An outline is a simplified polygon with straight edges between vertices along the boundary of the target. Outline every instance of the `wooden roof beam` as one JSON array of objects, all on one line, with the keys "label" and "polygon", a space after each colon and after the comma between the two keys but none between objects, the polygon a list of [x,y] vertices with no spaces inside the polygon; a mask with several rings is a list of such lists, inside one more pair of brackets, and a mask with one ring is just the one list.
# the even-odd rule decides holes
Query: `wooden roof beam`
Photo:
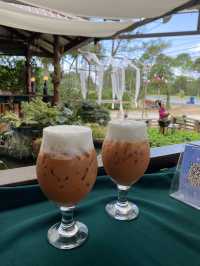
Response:
[{"label": "wooden roof beam", "polygon": [[35,43],[34,45],[35,39],[39,38],[40,35],[41,37],[41,33],[33,33],[32,35],[27,31],[26,31],[29,35],[29,36],[24,34],[18,30],[17,29],[4,26],[0,26],[4,28],[12,34],[13,34],[21,39],[25,43],[23,44],[30,45],[34,49],[40,50],[40,51],[45,53],[45,55],[49,56],[47,57],[51,57],[54,55],[51,52],[43,47],[35,45]]},{"label": "wooden roof beam", "polygon": [[64,46],[64,52],[70,52],[71,50],[81,48],[79,47],[87,44],[93,40],[95,38],[87,37],[79,37],[77,38],[76,38],[72,41]]},{"label": "wooden roof beam", "polygon": [[50,51],[45,48],[44,47],[31,44],[32,47],[35,48],[39,49],[40,51],[44,52],[44,54],[48,57],[52,57],[53,55]]},{"label": "wooden roof beam", "polygon": [[41,35],[39,39],[48,44],[52,46],[52,50],[53,48],[53,43],[50,41],[46,39]]},{"label": "wooden roof beam", "polygon": [[62,35],[61,37],[66,40],[68,41],[72,41],[74,38],[73,37],[65,36]]},{"label": "wooden roof beam", "polygon": [[34,43],[35,41],[36,40],[40,38],[42,34],[43,33],[39,33],[35,32],[36,33],[32,33],[30,37],[29,36],[28,40],[30,43]]},{"label": "wooden roof beam", "polygon": [[18,31],[17,29],[8,27],[6,26],[2,26],[1,24],[1,28],[2,27],[12,34],[20,38],[21,39],[26,42],[28,37],[29,37],[31,36],[27,36]]}]

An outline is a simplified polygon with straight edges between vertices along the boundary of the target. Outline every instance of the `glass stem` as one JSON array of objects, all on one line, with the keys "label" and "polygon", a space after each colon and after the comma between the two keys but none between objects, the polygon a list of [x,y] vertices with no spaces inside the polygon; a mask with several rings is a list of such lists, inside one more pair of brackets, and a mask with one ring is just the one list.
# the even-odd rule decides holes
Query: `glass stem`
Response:
[{"label": "glass stem", "polygon": [[74,212],[75,206],[69,207],[62,207],[61,205],[60,209],[62,216],[61,224],[60,225],[58,229],[59,234],[64,236],[66,237],[70,237],[76,234],[78,230],[78,228],[75,221],[74,220]]},{"label": "glass stem", "polygon": [[130,188],[130,186],[117,185],[118,190],[118,194],[117,205],[121,207],[124,207],[128,205],[127,195]]}]

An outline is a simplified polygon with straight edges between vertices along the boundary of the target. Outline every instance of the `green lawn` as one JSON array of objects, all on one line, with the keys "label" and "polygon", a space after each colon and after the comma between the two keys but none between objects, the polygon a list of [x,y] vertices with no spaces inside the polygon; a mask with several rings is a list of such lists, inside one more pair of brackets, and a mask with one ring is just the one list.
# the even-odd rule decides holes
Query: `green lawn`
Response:
[{"label": "green lawn", "polygon": [[149,136],[151,147],[157,147],[174,144],[189,142],[193,141],[200,140],[200,133],[199,133],[192,131],[176,130],[176,132],[172,134],[170,133],[168,133],[165,135],[160,134],[158,129],[156,128],[151,128],[147,131],[149,132]]},{"label": "green lawn", "polygon": [[[193,141],[200,140],[200,133],[194,132],[192,131],[176,130],[176,132],[172,134],[170,132],[165,135],[160,134],[158,128],[150,128],[148,130],[151,147],[159,147],[167,145],[182,143],[189,142]],[[94,140],[95,139],[104,139],[106,132],[106,128],[98,125],[99,124],[87,124],[92,128]]]}]

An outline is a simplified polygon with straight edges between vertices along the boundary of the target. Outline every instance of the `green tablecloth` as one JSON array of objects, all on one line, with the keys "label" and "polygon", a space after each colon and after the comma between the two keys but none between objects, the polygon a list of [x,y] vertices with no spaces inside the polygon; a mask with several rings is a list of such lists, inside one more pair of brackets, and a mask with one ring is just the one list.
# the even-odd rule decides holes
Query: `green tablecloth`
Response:
[{"label": "green tablecloth", "polygon": [[172,266],[176,265],[183,266],[196,266],[200,265],[200,212],[169,197],[169,190],[172,172],[168,171],[144,176],[138,184],[134,186],[129,196],[140,208],[140,215],[138,219],[130,222],[124,222],[116,221],[111,218],[105,213],[104,208],[106,203],[115,197],[116,193],[115,187],[108,177],[99,177],[93,190],[84,201],[79,204],[76,214],[80,220],[87,224],[89,231],[89,240],[80,248],[68,251],[58,250],[47,243],[46,236],[47,230],[51,225],[59,220],[60,216],[58,211],[54,204],[45,200],[37,185],[12,188],[0,188],[0,266],[57,266],[61,265],[74,266],[126,266],[130,265],[141,266]]}]

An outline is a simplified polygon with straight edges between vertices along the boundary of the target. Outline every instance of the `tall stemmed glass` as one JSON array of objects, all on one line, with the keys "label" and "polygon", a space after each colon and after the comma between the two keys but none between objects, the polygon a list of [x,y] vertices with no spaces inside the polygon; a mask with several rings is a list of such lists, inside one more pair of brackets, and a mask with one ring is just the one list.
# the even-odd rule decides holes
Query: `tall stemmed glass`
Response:
[{"label": "tall stemmed glass", "polygon": [[117,185],[118,191],[118,199],[106,205],[106,210],[109,215],[116,219],[121,220],[131,220],[137,217],[139,213],[138,207],[133,203],[127,200],[127,194],[132,185],[139,180],[146,170],[148,166],[149,162],[149,155],[150,151],[148,139],[147,135],[146,124],[142,122],[127,120],[120,120],[118,121],[110,122],[108,126],[107,134],[103,144],[102,152],[102,156],[104,167],[108,175],[110,175],[113,180]]},{"label": "tall stemmed glass", "polygon": [[52,127],[48,127],[43,130],[43,139],[37,162],[37,173],[38,181],[45,195],[51,200],[59,205],[62,216],[61,222],[54,225],[48,230],[48,242],[59,249],[71,249],[81,245],[87,238],[88,234],[88,230],[85,224],[73,220],[74,219],[73,214],[75,206],[79,201],[85,197],[87,193],[91,190],[95,182],[97,173],[97,163],[96,154],[93,143],[91,129],[87,127],[75,126],[56,126]]}]

